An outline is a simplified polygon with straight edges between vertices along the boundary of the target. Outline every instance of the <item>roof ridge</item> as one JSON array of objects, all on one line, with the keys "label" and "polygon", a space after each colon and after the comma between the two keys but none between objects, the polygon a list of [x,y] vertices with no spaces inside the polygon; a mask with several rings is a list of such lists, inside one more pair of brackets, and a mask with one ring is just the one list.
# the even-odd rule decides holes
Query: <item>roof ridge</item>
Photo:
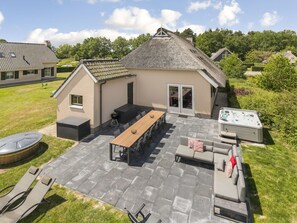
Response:
[{"label": "roof ridge", "polygon": [[119,62],[119,59],[115,58],[113,59],[82,59],[81,58],[80,63],[86,64],[84,63],[93,62]]},{"label": "roof ridge", "polygon": [[46,44],[44,43],[37,43],[23,42],[1,42],[1,44],[16,44],[31,45],[42,45],[46,46]]}]

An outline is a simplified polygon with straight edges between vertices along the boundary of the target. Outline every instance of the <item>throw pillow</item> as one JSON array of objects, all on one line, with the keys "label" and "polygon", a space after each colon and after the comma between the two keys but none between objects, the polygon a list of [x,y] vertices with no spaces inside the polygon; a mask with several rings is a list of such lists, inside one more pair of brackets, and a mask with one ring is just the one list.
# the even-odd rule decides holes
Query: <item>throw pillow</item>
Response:
[{"label": "throw pillow", "polygon": [[197,152],[203,152],[204,150],[204,146],[203,142],[202,142],[198,140],[196,140],[194,144],[194,151]]},{"label": "throw pillow", "polygon": [[225,162],[225,160],[224,159],[220,159],[217,164],[217,170],[222,171],[224,172]]},{"label": "throw pillow", "polygon": [[233,154],[230,159],[231,165],[232,163],[232,167],[233,169],[236,164],[236,160]]},{"label": "throw pillow", "polygon": [[232,175],[233,168],[232,167],[232,163],[229,161],[226,167],[226,168],[225,172],[226,176],[230,178]]},{"label": "throw pillow", "polygon": [[188,139],[188,146],[190,149],[194,149],[194,147],[195,139],[189,138]]}]

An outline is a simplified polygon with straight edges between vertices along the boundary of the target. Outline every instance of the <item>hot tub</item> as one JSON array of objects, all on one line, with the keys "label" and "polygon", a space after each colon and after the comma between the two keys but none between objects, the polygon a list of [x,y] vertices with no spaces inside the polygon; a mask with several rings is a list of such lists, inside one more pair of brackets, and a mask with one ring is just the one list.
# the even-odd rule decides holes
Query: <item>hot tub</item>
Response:
[{"label": "hot tub", "polygon": [[42,136],[42,134],[37,132],[25,132],[27,133],[22,133],[16,134],[0,139],[0,165],[13,163],[25,158],[29,156],[33,153],[38,149],[40,140],[41,140]]},{"label": "hot tub", "polygon": [[263,141],[263,127],[260,121],[257,111],[251,110],[246,110],[230,108],[224,107],[225,108],[221,108],[219,115],[218,121],[219,125],[219,132],[223,131],[236,133],[237,134],[237,138],[244,140],[262,143]]}]

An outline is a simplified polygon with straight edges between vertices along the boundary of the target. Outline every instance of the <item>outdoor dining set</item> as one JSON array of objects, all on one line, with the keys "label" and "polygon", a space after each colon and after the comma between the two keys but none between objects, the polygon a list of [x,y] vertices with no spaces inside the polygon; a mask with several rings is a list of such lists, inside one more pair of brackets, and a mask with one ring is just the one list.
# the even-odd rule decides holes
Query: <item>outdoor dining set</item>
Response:
[{"label": "outdoor dining set", "polygon": [[127,160],[129,166],[131,162],[131,154],[138,152],[143,153],[144,151],[145,145],[166,121],[165,116],[165,112],[153,110],[147,113],[144,111],[140,114],[136,116],[136,122],[130,126],[128,122],[121,128],[124,130],[117,129],[114,133],[114,139],[110,143],[110,160],[115,160],[114,155],[114,151],[118,150],[120,160]]}]

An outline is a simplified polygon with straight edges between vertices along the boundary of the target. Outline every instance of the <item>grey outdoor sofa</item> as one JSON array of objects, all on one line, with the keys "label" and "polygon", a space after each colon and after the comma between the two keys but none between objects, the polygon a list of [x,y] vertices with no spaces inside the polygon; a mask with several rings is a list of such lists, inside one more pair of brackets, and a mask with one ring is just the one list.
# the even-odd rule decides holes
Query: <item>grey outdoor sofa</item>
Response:
[{"label": "grey outdoor sofa", "polygon": [[[243,166],[236,147],[226,143],[214,142],[209,140],[199,139],[198,140],[203,142],[204,146],[204,152],[196,152],[192,149],[188,147],[188,137],[181,136],[180,140],[180,144],[177,149],[175,156],[175,161],[179,162],[181,158],[193,160],[209,164],[214,166],[214,214],[233,219],[241,221],[248,221],[248,214],[246,200],[246,186],[243,171]],[[230,178],[226,176],[225,169],[227,163],[233,154],[237,163],[234,168]]]}]

